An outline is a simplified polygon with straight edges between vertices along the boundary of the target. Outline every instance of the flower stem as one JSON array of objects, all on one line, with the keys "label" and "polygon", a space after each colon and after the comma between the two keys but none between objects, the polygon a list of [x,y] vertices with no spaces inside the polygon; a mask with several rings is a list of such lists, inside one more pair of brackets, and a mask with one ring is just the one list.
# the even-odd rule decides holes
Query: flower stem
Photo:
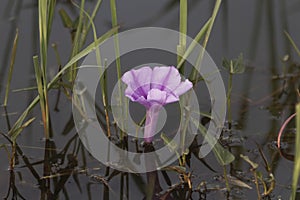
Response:
[{"label": "flower stem", "polygon": [[149,108],[147,108],[146,113],[146,122],[144,133],[144,141],[148,143],[151,143],[153,139],[154,134],[155,134],[157,122],[158,121],[159,113],[161,109],[162,106],[160,105],[154,105]]}]

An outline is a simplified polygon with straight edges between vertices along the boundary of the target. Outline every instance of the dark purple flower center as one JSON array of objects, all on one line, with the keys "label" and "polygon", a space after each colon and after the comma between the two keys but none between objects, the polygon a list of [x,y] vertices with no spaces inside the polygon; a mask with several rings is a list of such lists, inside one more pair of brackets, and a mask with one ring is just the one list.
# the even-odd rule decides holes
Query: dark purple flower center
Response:
[{"label": "dark purple flower center", "polygon": [[[137,88],[132,95],[135,100],[141,97],[144,97],[147,101],[148,92],[152,89],[157,89],[159,90],[164,91],[168,94],[166,95],[171,95],[176,96],[173,91],[164,85],[161,84],[151,83],[145,85],[144,85]],[[149,84],[150,84],[150,90],[148,90],[148,88]]]}]

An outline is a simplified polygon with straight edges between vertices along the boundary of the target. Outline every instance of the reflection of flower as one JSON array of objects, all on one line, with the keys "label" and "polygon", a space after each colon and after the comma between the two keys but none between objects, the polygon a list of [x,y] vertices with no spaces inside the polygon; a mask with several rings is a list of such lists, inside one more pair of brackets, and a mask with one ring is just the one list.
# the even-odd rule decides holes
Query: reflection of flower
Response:
[{"label": "reflection of flower", "polygon": [[125,95],[131,99],[132,101],[140,103],[146,107],[146,124],[145,128],[144,137],[146,142],[151,142],[154,135],[159,112],[161,107],[169,103],[175,102],[179,101],[179,96],[183,94],[193,87],[192,83],[187,79],[182,82],[180,74],[176,68],[172,66],[165,66],[161,67],[154,67],[153,69],[149,67],[143,67],[139,69],[135,70],[134,69],[127,72],[122,76],[122,80],[127,86],[125,91]]}]

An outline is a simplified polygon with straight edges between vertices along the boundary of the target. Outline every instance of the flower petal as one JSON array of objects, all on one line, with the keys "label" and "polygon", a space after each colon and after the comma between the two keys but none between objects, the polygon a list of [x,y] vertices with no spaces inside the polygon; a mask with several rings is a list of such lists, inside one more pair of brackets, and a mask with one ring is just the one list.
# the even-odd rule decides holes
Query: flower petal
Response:
[{"label": "flower petal", "polygon": [[166,99],[166,104],[175,102],[179,101],[179,96],[173,95],[174,94],[169,94]]},{"label": "flower petal", "polygon": [[125,97],[126,95],[129,99],[130,97],[130,100],[135,101],[140,97],[139,95],[135,93],[135,90],[134,92],[130,86],[126,86],[128,87],[125,89]]},{"label": "flower petal", "polygon": [[122,76],[122,81],[126,84],[127,84],[129,88],[125,89],[127,90],[127,94],[125,95],[143,96],[146,98],[147,95],[149,90],[150,90],[150,86],[152,70],[150,67],[143,67],[136,70],[134,70],[134,69],[127,72]]},{"label": "flower petal", "polygon": [[185,81],[180,83],[178,86],[178,87],[175,88],[173,92],[175,95],[179,96],[183,94],[192,88],[193,86],[192,82],[190,82],[187,78]]},{"label": "flower petal", "polygon": [[173,91],[179,85],[181,81],[181,79],[180,75],[178,71],[174,66],[169,67],[163,66],[165,67],[154,67],[152,74],[151,85],[151,89],[159,89],[164,91],[169,92]]},{"label": "flower petal", "polygon": [[162,105],[164,105],[166,103],[167,93],[164,91],[162,91],[158,89],[151,89],[148,94],[147,97],[147,101],[151,103],[151,104],[155,104],[156,103]]},{"label": "flower petal", "polygon": [[163,105],[179,101],[179,96],[186,92],[193,87],[192,83],[188,80],[182,81],[179,71],[174,67],[164,66],[162,67],[155,67],[152,69],[149,67],[143,67],[139,69],[135,70],[131,70],[127,72],[122,76],[122,80],[127,86],[125,91],[125,95],[133,101],[141,104],[148,108],[152,107],[154,105]]}]

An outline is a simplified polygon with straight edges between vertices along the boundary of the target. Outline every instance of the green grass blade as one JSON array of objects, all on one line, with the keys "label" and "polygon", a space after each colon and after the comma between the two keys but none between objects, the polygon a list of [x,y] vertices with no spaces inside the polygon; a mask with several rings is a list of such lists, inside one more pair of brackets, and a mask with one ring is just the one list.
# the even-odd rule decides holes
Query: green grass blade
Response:
[{"label": "green grass blade", "polygon": [[102,0],[98,0],[96,5],[95,6],[93,11],[91,15],[91,16],[92,21],[95,17],[99,9],[102,2]]},{"label": "green grass blade", "polygon": [[42,76],[41,71],[39,67],[39,65],[38,56],[34,56],[33,59],[34,67],[35,71],[35,75],[37,84],[38,92],[39,95],[42,100],[40,101],[43,101],[43,91]]},{"label": "green grass blade", "polygon": [[47,34],[48,32],[47,21],[48,1],[46,0],[40,0],[38,5],[39,19],[39,25],[40,43],[40,51],[41,65],[43,77],[46,73],[46,69],[45,71],[47,60],[47,44],[48,38]]},{"label": "green grass blade", "polygon": [[[84,27],[84,31],[83,31],[84,33],[82,37],[83,38],[80,45],[83,46],[83,44],[84,44],[86,40],[87,34],[89,31],[92,25],[93,26],[94,26],[93,21],[99,9],[102,2],[102,0],[98,0],[96,6],[95,6],[93,11],[90,17],[89,16],[89,21],[87,25],[85,26]],[[96,31],[93,32],[96,33]]]},{"label": "green grass blade", "polygon": [[187,47],[186,46],[186,36],[185,36],[187,33],[187,17],[188,13],[187,6],[187,0],[180,0],[180,33],[184,34],[184,35],[180,37],[179,45],[183,48]]},{"label": "green grass blade", "polygon": [[296,106],[296,134],[295,151],[294,169],[293,175],[292,188],[292,194],[291,196],[292,200],[295,200],[296,198],[296,193],[298,186],[298,181],[300,173],[300,104],[299,102]]},{"label": "green grass blade", "polygon": [[41,100],[40,102],[42,114],[42,117],[44,125],[44,131],[46,139],[49,139],[50,134],[49,129],[50,122],[48,102],[47,76],[47,56],[48,46],[49,34],[51,30],[52,23],[54,12],[55,0],[51,1],[45,0],[41,0],[38,2],[39,22],[39,31],[40,39],[39,37],[40,45],[40,58],[41,62],[40,66],[40,70],[38,70],[39,66],[37,66],[38,62],[37,57],[34,57],[34,62],[37,81],[39,94]]},{"label": "green grass blade", "polygon": [[37,90],[37,86],[31,86],[33,87],[28,87],[16,89],[13,89],[12,92],[19,92],[30,91]]},{"label": "green grass blade", "polygon": [[25,122],[19,127],[15,130],[15,134],[11,135],[11,137],[10,137],[12,141],[16,141],[17,137],[22,131],[24,129],[32,123],[35,119],[35,117],[34,117],[30,119]]},{"label": "green grass blade", "polygon": [[[82,13],[85,14],[88,19],[89,23],[88,24],[83,26],[82,29],[83,29],[83,33],[87,33],[90,28],[92,26],[94,39],[96,42],[97,38],[96,29],[93,20],[100,6],[102,1],[98,0],[96,6],[95,6],[91,16],[83,9],[83,5],[79,6],[75,3],[73,2],[74,5],[81,10]],[[100,83],[102,90],[102,97],[105,109],[107,128],[108,137],[110,137],[110,125],[108,113],[108,107],[106,91],[106,85],[105,72],[104,75],[100,82]],[[117,56],[116,61],[117,65],[118,77],[121,77],[121,68],[119,56],[119,46],[117,38],[116,39],[116,35],[114,39],[115,40],[116,58]],[[115,2],[111,2],[113,27],[114,26],[115,28],[117,26],[116,7]],[[103,66],[101,59],[100,51],[97,47],[96,50],[96,55],[97,63],[99,66]],[[87,35],[82,33],[81,42],[84,42]],[[82,46],[83,44],[84,43],[80,44]]]},{"label": "green grass blade", "polygon": [[[196,62],[196,67],[200,66],[204,53],[204,49],[206,48],[214,22],[218,13],[221,4],[221,0],[216,0],[215,7],[213,11],[212,16],[206,23],[197,35],[195,39],[196,41],[193,41],[189,47],[185,54],[181,60],[178,64],[177,68],[181,69],[180,68],[184,62],[185,59],[191,52],[196,45],[198,41],[196,40],[200,40],[204,35],[205,33],[205,36],[203,44],[203,51],[200,52]],[[209,134],[207,137],[208,141],[211,145],[216,145],[213,149],[214,152],[218,160],[221,165],[225,165],[233,161],[234,157],[230,152],[225,149],[223,149],[221,145],[215,142],[214,138],[209,138]],[[186,114],[187,119],[182,128],[182,136],[184,136],[188,126],[189,120],[195,120],[190,117],[190,112],[192,111],[188,111]],[[199,69],[193,68],[193,69],[190,76],[190,80],[191,80],[195,83],[198,78],[198,73]],[[188,105],[189,99],[190,99],[190,95],[188,92],[186,101],[187,102],[182,105]],[[196,127],[200,128],[200,126],[196,125],[199,123],[195,123]]]},{"label": "green grass blade", "polygon": [[[101,77],[100,79],[100,83],[102,91],[102,98],[105,112],[105,116],[107,128],[107,134],[110,139],[111,134],[110,133],[110,123],[108,111],[108,102],[107,98],[106,81],[106,72],[104,71],[102,72],[101,70],[105,70],[105,67],[99,69],[101,74],[103,73],[102,79]],[[97,35],[95,26],[93,22],[93,18],[92,17],[94,17],[97,9],[95,9],[91,17],[85,10],[81,11],[86,15],[89,21],[89,25],[93,26],[92,27],[94,39],[95,42],[97,39]],[[100,51],[95,45],[96,51],[96,55],[97,65],[99,66],[103,66],[101,59]],[[74,5],[80,9],[83,9],[77,5],[74,2]],[[101,1],[98,1],[98,5],[100,5]]]},{"label": "green grass blade", "polygon": [[[117,31],[118,27],[115,27],[110,30],[100,37],[95,41],[88,46],[83,50],[73,57],[55,76],[48,84],[48,89],[55,85],[62,75],[71,68],[72,65],[88,54],[92,51],[95,50],[95,46],[99,45],[101,43],[105,40],[112,36]],[[19,129],[22,125],[23,121],[24,121],[28,114],[35,106],[39,101],[41,97],[37,96],[30,104],[20,116],[13,126],[11,130],[9,132],[9,136],[15,138],[20,134]]]},{"label": "green grass blade", "polygon": [[[188,11],[187,4],[187,0],[180,0],[180,16],[179,29],[180,33],[179,40],[179,44],[177,47],[177,63],[178,65],[181,59],[182,59],[181,55],[185,55],[184,54],[186,50],[186,45],[187,25],[188,21],[187,20]],[[181,67],[180,70],[181,73],[185,72],[184,71],[184,67]]]},{"label": "green grass blade", "polygon": [[[116,60],[117,76],[118,80],[120,80],[122,75],[121,72],[121,67],[120,54],[119,39],[117,34],[115,35],[114,36],[114,46],[115,50]],[[110,0],[111,16],[112,23],[112,27],[114,27],[118,26],[117,15],[116,5],[116,1],[114,0]],[[121,88],[121,82],[118,82],[118,91],[120,96],[119,97],[119,104],[122,108],[122,105],[124,101],[124,95]],[[120,128],[121,128],[120,136],[121,140],[123,140],[124,134],[122,130],[124,130],[124,123],[122,123]],[[126,118],[126,117],[128,114],[123,108],[121,114],[122,118]]]},{"label": "green grass blade", "polygon": [[[216,0],[215,4],[211,18],[211,22],[210,22],[204,38],[203,45],[203,49],[206,49],[211,32],[216,18],[219,11],[222,0]],[[193,70],[190,77],[191,77],[191,79],[194,83],[197,79],[198,75],[198,71],[200,71],[202,59],[203,59],[204,51],[200,51],[200,53],[196,62],[196,67],[195,69],[194,67]],[[200,68],[196,69],[198,67]]]},{"label": "green grass blade", "polygon": [[104,41],[110,37],[117,32],[118,28],[119,27],[115,27],[113,28],[104,34],[95,41],[88,46],[72,58],[62,69],[53,79],[49,84],[48,87],[49,89],[49,85],[52,86],[58,80],[59,76],[63,75],[63,73],[67,71],[71,66],[72,65],[95,49],[96,45],[97,46]]},{"label": "green grass blade", "polygon": [[18,42],[18,30],[17,28],[16,33],[13,44],[12,52],[11,56],[10,65],[9,69],[7,82],[6,87],[5,93],[4,106],[7,106],[8,97],[9,93],[10,85],[12,77],[13,70],[15,61],[17,46]]},{"label": "green grass blade", "polygon": [[[84,13],[85,0],[81,0],[80,11],[78,23],[78,25],[76,29],[76,32],[75,37],[73,42],[73,46],[72,50],[71,57],[75,56],[80,50],[82,42],[81,41],[83,29]],[[72,82],[74,81],[77,73],[77,62],[75,62],[72,66],[72,70],[69,71],[69,81]],[[76,7],[77,5],[77,4],[73,2],[72,2]]]},{"label": "green grass blade", "polygon": [[211,22],[211,17],[204,25],[198,33],[185,52],[177,66],[177,67],[179,70],[182,66],[184,62],[190,54],[194,49],[200,40],[202,39],[209,27]]},{"label": "green grass blade", "polygon": [[[82,0],[80,6],[79,6],[74,2],[72,0],[72,4],[79,8],[80,12],[79,17],[78,24],[73,42],[73,46],[71,55],[71,59],[73,57],[78,53],[85,43],[88,34],[91,27],[93,28],[93,34],[96,41],[97,36],[96,35],[96,29],[93,23],[93,21],[99,9],[102,2],[102,0],[98,0],[96,5],[95,6],[91,15],[91,16],[84,10],[85,0]],[[75,62],[72,67],[72,70],[69,71],[69,81],[71,81],[71,82],[75,79],[77,71],[76,69],[77,67],[77,62]],[[85,15],[88,19],[86,23],[84,19]],[[72,24],[73,28],[74,24]]]},{"label": "green grass blade", "polygon": [[[116,57],[117,74],[119,80],[121,77],[121,68],[120,57],[119,42],[118,37],[116,34],[114,37],[114,41]],[[114,27],[118,26],[117,17],[116,4],[115,0],[110,0],[111,13],[112,23],[112,27]],[[120,86],[119,87],[120,89]]]},{"label": "green grass blade", "polygon": [[52,28],[54,14],[56,2],[56,0],[49,0],[48,3],[47,21],[47,45],[49,42],[49,38]]},{"label": "green grass blade", "polygon": [[287,37],[289,41],[292,45],[299,57],[300,57],[300,51],[294,41],[289,34],[285,31],[284,32]]},{"label": "green grass blade", "polygon": [[73,28],[73,22],[70,17],[64,9],[63,8],[59,10],[59,14],[63,23],[64,27],[69,28],[71,28],[69,29]]},{"label": "green grass blade", "polygon": [[40,104],[42,116],[42,118],[44,126],[44,131],[46,139],[49,139],[49,123],[47,105],[46,97],[44,92],[44,88],[47,86],[44,86],[43,81],[43,76],[40,68],[39,65],[38,57],[34,55],[33,59],[35,71],[36,81],[37,83],[38,93],[40,100]]}]

